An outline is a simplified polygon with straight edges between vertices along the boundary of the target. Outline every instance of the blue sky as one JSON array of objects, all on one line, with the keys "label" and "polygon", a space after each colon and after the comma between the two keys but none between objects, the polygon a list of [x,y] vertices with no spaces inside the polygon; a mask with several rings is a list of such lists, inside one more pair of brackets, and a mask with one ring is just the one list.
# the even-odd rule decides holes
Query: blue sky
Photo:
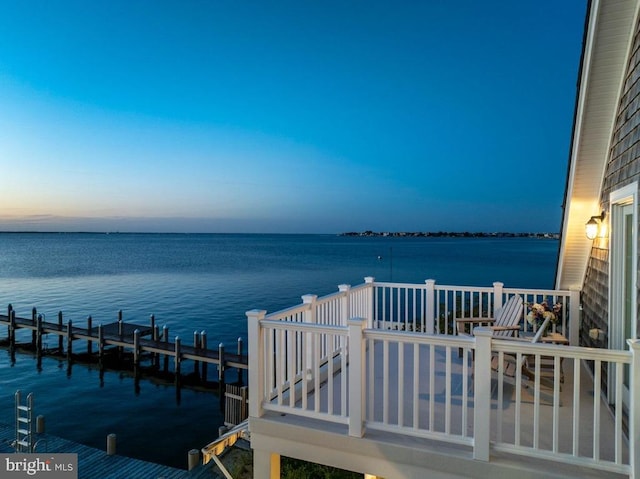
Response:
[{"label": "blue sky", "polygon": [[234,232],[332,233],[346,231],[559,231],[586,4],[586,0],[500,1],[276,1],[0,1],[0,230],[83,231]]}]

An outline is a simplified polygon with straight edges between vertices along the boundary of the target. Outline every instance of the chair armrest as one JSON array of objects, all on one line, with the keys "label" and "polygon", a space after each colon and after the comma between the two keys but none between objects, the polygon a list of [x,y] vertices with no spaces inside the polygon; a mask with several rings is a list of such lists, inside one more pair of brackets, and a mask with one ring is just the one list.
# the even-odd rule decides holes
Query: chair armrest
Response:
[{"label": "chair armrest", "polygon": [[[531,339],[532,338],[515,336],[516,337],[508,336],[504,336],[506,337],[494,338],[503,341],[501,340],[508,341],[514,341],[526,343],[531,343]],[[504,353],[507,354],[511,354],[509,353]]]},{"label": "chair armrest", "polygon": [[519,325],[515,325],[513,326],[491,326],[491,329],[495,331],[517,331],[521,330]]},{"label": "chair armrest", "polygon": [[454,318],[457,323],[488,323],[495,322],[495,318]]}]

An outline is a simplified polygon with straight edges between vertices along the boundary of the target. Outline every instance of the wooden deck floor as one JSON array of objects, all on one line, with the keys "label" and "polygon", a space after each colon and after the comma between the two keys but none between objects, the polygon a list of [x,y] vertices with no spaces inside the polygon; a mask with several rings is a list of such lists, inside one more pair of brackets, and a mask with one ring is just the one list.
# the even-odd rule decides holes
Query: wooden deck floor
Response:
[{"label": "wooden deck floor", "polygon": [[[561,420],[557,432],[553,427],[553,390],[547,390],[551,397],[543,395],[537,409],[530,388],[522,387],[520,406],[516,407],[516,385],[504,383],[502,403],[498,403],[497,372],[493,374],[492,383],[491,428],[493,441],[511,444],[517,442],[523,446],[532,446],[536,440],[540,449],[552,451],[554,447],[554,434],[556,434],[556,447],[559,452],[571,453],[573,446],[573,422],[574,393],[573,360],[568,359],[563,362],[564,380],[560,394],[561,405],[556,412]],[[447,388],[443,348],[438,348],[433,369],[430,363],[430,356],[425,347],[425,353],[420,355],[420,388],[418,392],[418,411],[420,428],[429,428],[428,422],[433,419],[433,431],[444,432],[446,426],[454,434],[460,434],[464,427],[470,437],[473,433],[473,383],[472,368],[468,368],[466,404],[463,395],[463,374],[462,360],[452,350],[451,381],[449,394]],[[376,345],[374,383],[372,390],[367,380],[367,422],[371,431],[378,424],[411,426],[413,419],[413,360],[410,354],[405,354],[404,373],[404,384],[399,384],[399,377],[392,372],[398,370],[397,356],[392,345],[387,360],[390,373],[384,388],[382,352]],[[614,421],[604,400],[598,399],[601,407],[599,437],[594,438],[593,415],[594,393],[592,379],[585,366],[581,365],[579,398],[581,403],[578,447],[581,455],[590,456],[596,443],[601,459],[613,460],[615,454]],[[313,409],[319,396],[321,412],[327,410],[329,384],[323,383],[319,395],[311,392],[307,400],[309,409]],[[334,411],[339,411],[342,392],[342,371],[334,376],[332,383]],[[623,440],[623,459],[628,461],[628,449]],[[402,408],[398,407],[400,389],[404,391]],[[445,425],[446,409],[450,407],[449,426]],[[533,429],[535,414],[539,415],[538,430]],[[388,401],[386,419],[384,411],[384,397]],[[433,390],[428,389],[433,374]],[[403,417],[399,422],[398,411],[403,411]],[[516,442],[516,429],[520,438]],[[451,402],[447,406],[447,396]],[[516,428],[516,416],[519,420]]]}]

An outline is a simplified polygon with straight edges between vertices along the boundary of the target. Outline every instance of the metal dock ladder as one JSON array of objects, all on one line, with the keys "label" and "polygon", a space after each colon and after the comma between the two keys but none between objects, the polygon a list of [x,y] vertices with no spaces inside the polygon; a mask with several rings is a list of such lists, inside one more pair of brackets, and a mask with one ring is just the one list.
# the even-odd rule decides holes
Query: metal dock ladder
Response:
[{"label": "metal dock ladder", "polygon": [[16,435],[15,446],[16,452],[31,453],[33,450],[33,393],[28,393],[26,400],[26,404],[22,404],[21,392],[19,389],[15,394]]}]

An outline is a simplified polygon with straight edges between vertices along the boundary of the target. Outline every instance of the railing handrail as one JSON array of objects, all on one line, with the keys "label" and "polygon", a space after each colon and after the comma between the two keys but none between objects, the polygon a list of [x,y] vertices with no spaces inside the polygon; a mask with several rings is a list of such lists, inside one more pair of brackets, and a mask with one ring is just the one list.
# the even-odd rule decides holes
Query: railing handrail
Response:
[{"label": "railing handrail", "polygon": [[301,322],[284,322],[279,320],[265,319],[261,321],[261,326],[266,329],[281,330],[287,331],[304,332],[320,333],[336,335],[346,335],[348,328],[344,326],[327,325]]},{"label": "railing handrail", "polygon": [[521,353],[524,355],[533,355],[537,354],[552,357],[558,355],[564,358],[569,358],[583,360],[599,360],[605,362],[614,362],[624,364],[630,364],[632,359],[632,352],[625,350],[612,350],[600,348],[588,348],[576,346],[563,346],[560,348],[556,345],[551,344],[535,343],[528,341],[515,341],[512,339],[492,339],[492,351],[510,353]]},{"label": "railing handrail", "polygon": [[414,344],[428,345],[461,348],[469,348],[474,346],[476,340],[471,336],[450,336],[431,334],[417,334],[410,332],[390,330],[366,329],[363,332],[367,339],[380,340],[398,340],[402,339],[402,342]]},{"label": "railing handrail", "polygon": [[571,292],[570,290],[541,289],[529,288],[506,288],[505,286],[504,291],[506,293],[513,294],[517,294],[521,293],[551,296],[569,296]]},{"label": "railing handrail", "polygon": [[289,307],[267,314],[265,319],[273,320],[277,320],[276,318],[284,317],[299,313],[302,313],[310,309],[310,304],[301,303],[297,305]]}]

